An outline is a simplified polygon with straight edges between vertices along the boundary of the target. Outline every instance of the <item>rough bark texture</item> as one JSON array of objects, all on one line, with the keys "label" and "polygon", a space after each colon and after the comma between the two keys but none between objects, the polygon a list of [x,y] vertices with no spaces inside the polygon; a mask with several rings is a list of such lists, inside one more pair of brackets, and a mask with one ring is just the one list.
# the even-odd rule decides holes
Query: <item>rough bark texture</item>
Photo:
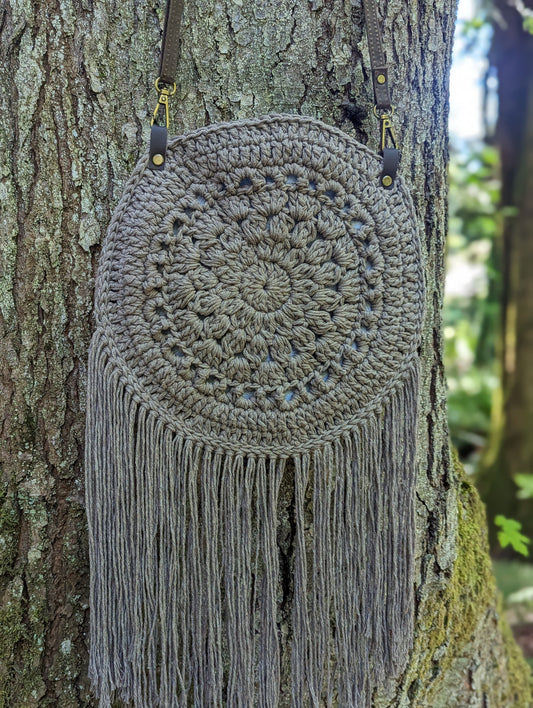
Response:
[{"label": "rough bark texture", "polygon": [[490,520],[498,513],[520,520],[527,535],[533,537],[533,518],[531,502],[516,500],[517,487],[512,480],[516,473],[533,473],[533,366],[533,280],[530,275],[533,265],[533,205],[531,197],[533,184],[533,75],[522,68],[533,64],[533,36],[523,28],[523,18],[516,8],[503,0],[495,2],[496,15],[490,58],[498,74],[498,93],[499,113],[495,140],[500,153],[502,186],[501,206],[506,210],[502,242],[502,275],[500,368],[502,375],[502,394],[494,412],[492,438],[480,477],[480,486]]},{"label": "rough bark texture", "polygon": [[[95,706],[86,681],[87,567],[82,464],[86,353],[91,331],[92,279],[99,248],[111,211],[146,138],[149,114],[155,101],[152,90],[162,9],[158,0],[52,0],[38,5],[27,0],[5,0],[0,10],[1,121],[0,126],[1,279],[0,284],[1,361],[0,612],[0,707],[74,706]],[[453,708],[460,706],[505,708],[528,705],[527,670],[500,622],[485,541],[483,513],[476,495],[451,462],[448,443],[440,328],[444,241],[446,228],[447,84],[455,6],[453,0],[420,3],[391,0],[382,4],[386,48],[393,70],[396,123],[403,145],[402,173],[411,181],[421,226],[425,231],[428,301],[422,354],[424,363],[418,496],[417,627],[415,651],[405,675],[379,692],[375,707]],[[188,3],[184,21],[183,61],[179,88],[173,106],[175,132],[215,121],[282,111],[301,112],[340,126],[374,148],[377,140],[360,3],[343,0],[253,0],[204,0]],[[291,492],[288,483],[280,510],[280,558],[291,556]]]}]

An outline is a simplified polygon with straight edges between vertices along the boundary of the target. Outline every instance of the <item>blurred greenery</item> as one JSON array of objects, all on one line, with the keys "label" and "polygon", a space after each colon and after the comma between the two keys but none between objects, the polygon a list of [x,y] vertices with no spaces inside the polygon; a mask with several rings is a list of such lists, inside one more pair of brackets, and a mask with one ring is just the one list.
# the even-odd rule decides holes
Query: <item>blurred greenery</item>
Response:
[{"label": "blurred greenery", "polygon": [[523,22],[523,26],[525,30],[531,34],[533,34],[533,16],[529,15],[524,17]]},{"label": "blurred greenery", "polygon": [[517,496],[520,499],[529,499],[533,498],[533,474],[518,474],[514,476],[514,480],[519,489]]},{"label": "blurred greenery", "polygon": [[453,442],[468,472],[473,472],[487,438],[490,427],[493,391],[498,387],[498,374],[495,356],[500,313],[500,279],[498,263],[498,243],[501,221],[498,205],[500,193],[497,151],[492,147],[481,145],[472,151],[452,154],[450,169],[450,210],[444,319],[444,350],[449,392],[448,400],[450,429]]},{"label": "blurred greenery", "polygon": [[[472,475],[488,461],[487,443],[499,440],[497,433],[501,429],[504,394],[501,378],[503,312],[504,220],[517,214],[515,207],[500,207],[502,196],[499,153],[496,144],[502,135],[496,129],[501,92],[497,76],[508,55],[495,41],[496,29],[506,26],[497,3],[492,0],[475,0],[475,19],[458,21],[455,56],[469,56],[485,62],[486,73],[482,80],[484,87],[484,126],[486,143],[456,139],[452,146],[450,169],[450,206],[444,317],[444,351],[448,388],[449,423],[452,440],[467,471]],[[533,667],[533,565],[524,559],[520,561],[500,559],[494,562],[495,577],[504,597],[504,609],[513,631],[529,662]],[[521,522],[503,515],[513,516],[512,500],[533,499],[533,475],[526,469],[523,474],[514,474],[515,490],[509,474],[511,509],[498,508],[502,498],[496,495],[491,532],[497,529],[501,545],[512,547],[511,557],[519,553],[527,554],[529,540],[521,532]],[[512,7],[520,13],[524,29],[533,34],[533,10],[521,2]],[[507,197],[506,204],[515,203]],[[506,240],[506,260],[509,245]]]},{"label": "blurred greenery", "polygon": [[[451,437],[467,472],[474,475],[490,434],[492,413],[495,397],[501,395],[497,355],[500,320],[501,281],[500,270],[499,242],[504,211],[499,206],[500,192],[498,154],[494,148],[482,144],[470,152],[457,152],[452,155],[450,167],[450,209],[444,317],[444,351],[448,385],[448,414]],[[498,537],[502,548],[509,546],[522,555],[528,555],[527,544],[530,540],[521,534],[518,522],[500,515]],[[517,499],[533,498],[533,475],[521,474],[514,477],[517,488]]]},{"label": "blurred greenery", "polygon": [[498,586],[506,599],[524,588],[533,587],[533,564],[528,563],[521,561],[494,561],[493,566]]},{"label": "blurred greenery", "polygon": [[533,564],[517,561],[500,560],[493,563],[497,584],[503,596],[503,605],[506,617],[524,651],[527,662],[533,667],[533,657],[531,653],[531,636],[533,632]]}]

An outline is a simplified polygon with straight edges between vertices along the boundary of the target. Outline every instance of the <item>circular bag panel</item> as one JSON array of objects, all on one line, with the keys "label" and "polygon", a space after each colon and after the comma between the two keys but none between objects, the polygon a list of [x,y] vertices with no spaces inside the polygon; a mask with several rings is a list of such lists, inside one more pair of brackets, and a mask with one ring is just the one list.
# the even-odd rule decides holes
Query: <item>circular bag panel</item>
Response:
[{"label": "circular bag panel", "polygon": [[403,382],[416,357],[423,304],[423,279],[414,213],[409,194],[399,178],[391,191],[380,187],[381,159],[345,134],[316,121],[290,116],[215,125],[175,139],[169,144],[165,171],[149,171],[145,157],[132,177],[110,227],[102,257],[100,277],[105,283],[97,308],[126,381],[177,430],[214,445],[261,453],[314,447],[319,439],[333,439],[379,408]]}]

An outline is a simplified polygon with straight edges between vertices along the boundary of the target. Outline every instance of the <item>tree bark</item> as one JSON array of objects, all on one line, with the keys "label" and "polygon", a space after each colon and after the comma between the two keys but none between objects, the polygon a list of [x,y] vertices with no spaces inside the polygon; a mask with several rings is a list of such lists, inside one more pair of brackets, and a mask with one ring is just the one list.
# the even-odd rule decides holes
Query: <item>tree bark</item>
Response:
[{"label": "tree bark", "polygon": [[[39,5],[25,0],[5,0],[0,11],[1,120],[0,125],[1,278],[0,283],[1,364],[0,707],[58,706],[68,708],[97,705],[86,680],[88,610],[88,576],[82,466],[86,356],[90,338],[94,270],[105,229],[126,178],[146,142],[158,54],[162,9],[159,0],[53,0]],[[452,0],[419,3],[390,0],[381,4],[386,52],[392,65],[396,128],[402,139],[402,172],[412,187],[425,248],[427,308],[422,347],[423,370],[420,425],[417,524],[417,622],[414,653],[404,674],[375,693],[374,707],[527,706],[527,669],[501,622],[486,546],[483,513],[475,493],[451,459],[447,433],[440,318],[446,226],[447,86],[455,5]],[[276,112],[300,112],[340,127],[375,149],[377,138],[361,5],[343,0],[254,0],[203,0],[186,4],[179,86],[171,111],[176,132],[212,122]],[[291,493],[287,484],[279,511],[279,556],[291,555]]]}]

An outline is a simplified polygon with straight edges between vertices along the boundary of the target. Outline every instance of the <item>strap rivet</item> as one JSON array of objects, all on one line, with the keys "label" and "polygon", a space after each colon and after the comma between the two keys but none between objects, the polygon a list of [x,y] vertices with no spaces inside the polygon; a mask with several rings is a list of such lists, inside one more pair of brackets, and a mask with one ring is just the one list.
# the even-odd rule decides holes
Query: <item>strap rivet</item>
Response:
[{"label": "strap rivet", "polygon": [[383,84],[386,82],[386,78],[384,74],[379,74],[377,77],[377,81],[379,84]]},{"label": "strap rivet", "polygon": [[152,161],[154,165],[159,166],[161,166],[164,162],[164,156],[158,153],[152,157]]},{"label": "strap rivet", "polygon": [[382,184],[386,187],[387,187],[391,186],[393,181],[391,177],[387,175],[382,178]]}]

